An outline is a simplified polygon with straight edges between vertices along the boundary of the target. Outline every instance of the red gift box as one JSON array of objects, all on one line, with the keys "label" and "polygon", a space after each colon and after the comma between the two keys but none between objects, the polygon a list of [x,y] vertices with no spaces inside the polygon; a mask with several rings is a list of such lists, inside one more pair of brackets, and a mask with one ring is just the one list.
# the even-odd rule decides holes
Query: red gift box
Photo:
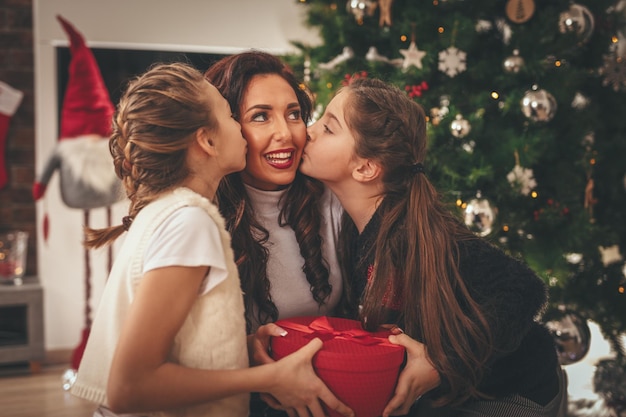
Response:
[{"label": "red gift box", "polygon": [[[272,357],[277,360],[294,352],[317,336],[324,342],[323,346],[313,358],[313,365],[317,374],[337,397],[354,411],[357,417],[379,417],[393,394],[404,358],[405,351],[404,347],[391,344],[388,340],[391,331],[366,332],[359,321],[346,319],[327,317],[297,317],[278,321],[275,323],[289,332],[285,337],[273,337],[271,341]],[[336,417],[340,415],[332,410],[326,409],[329,416]]]}]

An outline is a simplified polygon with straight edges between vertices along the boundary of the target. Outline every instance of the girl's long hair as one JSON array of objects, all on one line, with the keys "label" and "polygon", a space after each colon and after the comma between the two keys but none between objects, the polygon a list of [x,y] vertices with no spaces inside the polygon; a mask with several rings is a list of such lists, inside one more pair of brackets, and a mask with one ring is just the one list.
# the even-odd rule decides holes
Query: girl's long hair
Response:
[{"label": "girl's long hair", "polygon": [[[232,238],[232,242],[241,280],[247,314],[246,320],[249,331],[252,324],[249,317],[257,306],[257,321],[262,324],[278,319],[278,311],[270,296],[270,282],[267,275],[268,250],[265,245],[269,237],[268,231],[262,227],[254,215],[252,206],[239,173],[233,173],[224,179],[217,191],[218,204]],[[320,200],[324,190],[323,184],[302,174],[298,171],[293,182],[284,196],[284,202],[278,221],[281,226],[289,225],[294,230],[304,262],[302,268],[310,285],[312,295],[319,305],[323,304],[330,294],[332,289],[329,280],[329,271],[322,255]],[[226,57],[212,65],[205,73],[205,77],[216,86],[229,103],[235,116],[239,120],[241,106],[248,83],[255,75],[275,74],[280,76],[293,88],[300,106],[303,122],[308,123],[312,110],[312,103],[308,92],[302,88],[292,72],[278,57],[259,51],[250,51]]]},{"label": "girl's long hair", "polygon": [[[429,356],[437,370],[446,377],[450,392],[440,399],[440,403],[458,403],[468,398],[481,396],[477,386],[482,376],[485,363],[492,353],[491,341],[492,335],[483,311],[470,294],[458,269],[459,251],[458,242],[476,238],[445,206],[432,183],[414,164],[424,162],[427,150],[426,121],[423,109],[399,89],[376,79],[357,79],[344,89],[348,94],[345,110],[346,122],[355,139],[355,155],[376,161],[382,168],[384,189],[378,211],[382,222],[376,239],[372,278],[366,289],[361,316],[367,329],[375,329],[388,318],[388,308],[380,301],[388,298],[390,290],[401,302],[400,319],[407,334],[426,345]],[[354,231],[354,223],[344,222],[343,236]],[[343,250],[345,255],[350,256],[350,246],[344,241]]]}]

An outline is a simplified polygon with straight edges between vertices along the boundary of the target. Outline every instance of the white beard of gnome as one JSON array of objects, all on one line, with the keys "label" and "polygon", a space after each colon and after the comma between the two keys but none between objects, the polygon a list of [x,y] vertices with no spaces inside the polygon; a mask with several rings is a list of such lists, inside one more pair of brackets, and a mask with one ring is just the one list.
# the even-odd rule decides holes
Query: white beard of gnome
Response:
[{"label": "white beard of gnome", "polygon": [[86,135],[69,140],[64,140],[59,142],[56,147],[39,179],[39,183],[46,184],[56,169],[60,171],[60,185],[62,201],[70,208],[89,209],[110,206],[124,197],[120,180],[115,173],[108,145],[108,141],[96,135]]}]

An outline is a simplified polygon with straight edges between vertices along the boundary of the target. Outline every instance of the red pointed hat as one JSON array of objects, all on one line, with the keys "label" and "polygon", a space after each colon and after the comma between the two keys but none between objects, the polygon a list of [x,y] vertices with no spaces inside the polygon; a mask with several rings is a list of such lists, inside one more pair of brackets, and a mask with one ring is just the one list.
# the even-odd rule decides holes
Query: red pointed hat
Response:
[{"label": "red pointed hat", "polygon": [[111,120],[114,112],[114,108],[97,63],[92,52],[86,45],[83,35],[76,30],[74,26],[62,17],[58,15],[56,16],[70,40],[71,61],[69,67],[69,78],[64,98],[61,119],[60,140],[73,138],[88,134],[97,134],[103,137],[108,137],[111,133]]}]

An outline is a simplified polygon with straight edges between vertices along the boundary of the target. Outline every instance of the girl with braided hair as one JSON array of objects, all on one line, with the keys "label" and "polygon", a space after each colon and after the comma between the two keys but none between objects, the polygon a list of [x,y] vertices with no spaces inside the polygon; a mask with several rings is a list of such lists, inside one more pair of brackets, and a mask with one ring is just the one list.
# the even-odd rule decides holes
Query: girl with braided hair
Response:
[{"label": "girl with braided hair", "polygon": [[426,118],[422,108],[399,89],[379,80],[362,78],[341,89],[328,105],[323,116],[309,128],[309,138],[300,171],[322,181],[337,195],[347,213],[342,228],[341,258],[345,265],[346,312],[351,317],[360,318],[366,329],[373,330],[384,324],[397,326],[404,331],[390,337],[390,341],[406,347],[407,359],[393,395],[382,416],[396,415],[474,417],[498,416],[551,417],[564,415],[567,393],[551,333],[537,320],[548,302],[546,284],[524,264],[476,236],[443,204],[424,171],[427,147]]},{"label": "girl with braided hair", "polygon": [[[324,416],[320,400],[343,415],[352,415],[349,409],[338,400],[315,374],[310,360],[323,343],[317,338],[294,354],[274,363],[249,368],[248,348],[256,343],[253,337],[247,338],[240,282],[224,220],[213,202],[217,188],[223,176],[244,169],[247,144],[241,133],[241,126],[233,117],[228,103],[200,72],[185,63],[157,64],[130,83],[117,108],[109,145],[116,173],[122,181],[129,199],[129,213],[119,226],[97,230],[87,229],[85,246],[95,248],[109,244],[127,231],[104,290],[75,382],[71,389],[73,394],[100,404],[94,416],[195,416],[246,417],[249,413],[249,391],[268,392],[290,410],[290,416]],[[272,324],[258,329],[259,334],[280,336],[285,331]]]}]

